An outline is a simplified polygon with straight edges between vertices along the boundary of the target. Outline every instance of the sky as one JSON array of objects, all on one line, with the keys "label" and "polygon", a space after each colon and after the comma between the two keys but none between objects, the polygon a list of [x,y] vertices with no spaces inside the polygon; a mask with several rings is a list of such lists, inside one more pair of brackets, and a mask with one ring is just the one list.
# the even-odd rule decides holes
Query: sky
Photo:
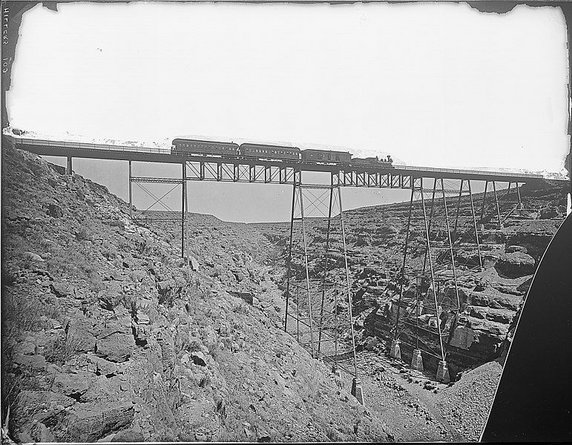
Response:
[{"label": "sky", "polygon": [[[341,148],[359,156],[391,155],[396,162],[417,166],[504,169],[561,172],[568,147],[568,69],[565,20],[559,8],[531,8],[520,5],[506,15],[482,13],[464,4],[358,4],[352,5],[128,3],[122,4],[59,3],[57,13],[39,5],[24,14],[7,102],[11,126],[62,139],[158,142],[166,145],[176,136],[195,135],[214,140],[241,140],[286,143],[303,148]],[[273,221],[289,219],[292,189],[285,186],[190,183],[190,210],[234,221]],[[127,199],[127,166],[125,162],[74,160],[75,171],[103,184],[123,199]],[[407,191],[345,189],[342,194],[347,208],[408,199]],[[140,164],[134,167],[135,175],[178,175],[179,167]],[[133,197],[138,208],[145,208],[154,201],[136,186]],[[180,196],[174,191],[165,201],[171,208],[179,208]],[[154,194],[162,194],[169,189],[149,186]]]}]

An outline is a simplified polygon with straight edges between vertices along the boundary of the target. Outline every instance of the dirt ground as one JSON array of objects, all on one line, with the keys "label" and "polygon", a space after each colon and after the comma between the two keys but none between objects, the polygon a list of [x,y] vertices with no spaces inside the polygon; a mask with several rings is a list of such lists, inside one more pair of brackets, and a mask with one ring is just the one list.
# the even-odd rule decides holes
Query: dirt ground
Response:
[{"label": "dirt ground", "polygon": [[[384,353],[362,351],[357,354],[358,370],[364,396],[365,407],[386,424],[391,426],[391,431],[396,442],[457,442],[478,441],[482,429],[488,413],[500,375],[501,366],[496,362],[486,364],[463,375],[459,381],[449,385],[435,382],[433,376],[410,369],[405,363],[387,357]],[[341,377],[347,390],[351,389],[352,376],[344,372]]]}]

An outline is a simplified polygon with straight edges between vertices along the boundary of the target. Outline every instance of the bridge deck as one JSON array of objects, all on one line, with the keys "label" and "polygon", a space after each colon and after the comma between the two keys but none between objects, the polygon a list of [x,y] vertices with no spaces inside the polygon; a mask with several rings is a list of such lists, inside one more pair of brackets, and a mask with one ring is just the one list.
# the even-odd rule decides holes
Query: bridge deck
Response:
[{"label": "bridge deck", "polygon": [[[526,183],[544,179],[543,175],[523,173],[406,166],[395,166],[389,169],[382,166],[363,167],[319,164],[304,162],[231,158],[220,158],[209,156],[183,156],[171,154],[170,149],[164,148],[140,147],[104,144],[59,141],[21,138],[4,135],[4,141],[12,144],[17,148],[41,155],[93,159],[116,160],[174,164],[196,163],[196,175],[191,174],[187,179],[194,180],[266,182],[292,183],[294,170],[305,172],[327,172],[341,174],[341,185],[372,187],[410,188],[411,178],[435,178]],[[254,173],[249,175],[236,174],[239,169],[246,170],[252,169]],[[273,169],[280,169],[284,174],[268,173]],[[570,181],[564,178],[550,180],[563,183]]]}]

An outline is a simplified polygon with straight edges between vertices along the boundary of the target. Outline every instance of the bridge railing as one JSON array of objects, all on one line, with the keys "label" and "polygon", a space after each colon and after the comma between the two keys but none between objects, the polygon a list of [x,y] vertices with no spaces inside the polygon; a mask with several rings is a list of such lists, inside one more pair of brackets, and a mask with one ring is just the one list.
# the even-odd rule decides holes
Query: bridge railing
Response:
[{"label": "bridge railing", "polygon": [[161,148],[137,146],[119,145],[80,142],[68,141],[58,141],[38,139],[20,138],[15,138],[16,144],[29,145],[36,145],[54,147],[61,147],[82,149],[101,150],[126,151],[135,152],[142,152],[162,154],[170,154],[170,148]]},{"label": "bridge railing", "polygon": [[481,169],[466,169],[446,168],[426,167],[406,165],[394,165],[394,169],[397,171],[404,171],[406,172],[417,171],[425,173],[431,172],[443,174],[446,173],[450,173],[458,175],[470,175],[476,173],[486,175],[494,175],[508,177],[521,178],[524,176],[531,179],[541,179],[545,177],[539,173],[521,172],[512,171]]}]

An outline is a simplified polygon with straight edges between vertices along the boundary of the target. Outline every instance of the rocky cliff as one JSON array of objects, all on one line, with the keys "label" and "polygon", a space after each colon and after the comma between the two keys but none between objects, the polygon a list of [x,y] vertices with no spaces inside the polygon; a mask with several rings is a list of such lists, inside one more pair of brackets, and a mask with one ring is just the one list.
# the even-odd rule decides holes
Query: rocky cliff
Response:
[{"label": "rocky cliff", "polygon": [[[520,187],[523,206],[516,207],[516,192],[499,191],[499,204],[502,217],[502,228],[498,227],[494,202],[489,193],[483,219],[478,224],[481,254],[484,268],[480,270],[469,197],[464,195],[459,202],[459,218],[453,236],[457,283],[455,288],[447,239],[444,207],[440,199],[436,200],[431,229],[432,256],[439,304],[444,313],[457,309],[456,297],[458,292],[460,309],[457,316],[450,316],[442,327],[446,334],[447,357],[453,375],[496,359],[506,348],[507,335],[512,327],[539,260],[550,240],[565,217],[566,205],[566,190],[548,181]],[[420,340],[433,351],[440,350],[436,327],[437,319],[430,283],[429,267],[427,262],[424,276],[419,283],[415,275],[421,275],[425,258],[426,242],[420,202],[415,201],[407,257],[403,299],[399,304],[400,276],[407,225],[409,203],[371,207],[344,212],[348,258],[358,348],[371,349],[376,345],[383,350],[391,339],[399,305],[401,325],[402,351],[405,362],[411,361],[412,345]],[[327,227],[325,219],[313,218],[306,222],[310,278],[318,281],[323,269]],[[289,224],[259,224],[259,229],[284,252],[282,257],[287,258]],[[334,276],[343,276],[344,259],[338,252],[330,255],[329,266]],[[304,280],[302,257],[293,260],[293,277]],[[453,231],[457,199],[448,198],[449,225]],[[437,357],[426,356],[426,367],[436,370]],[[476,194],[474,198],[479,213],[483,194]],[[338,223],[332,225],[331,237],[339,236]],[[348,311],[343,301],[337,311]],[[417,297],[421,301],[418,314],[415,308]],[[326,301],[327,310],[332,310],[332,301]],[[430,202],[426,202],[428,215]],[[283,268],[283,283],[286,276]]]},{"label": "rocky cliff", "polygon": [[281,327],[281,296],[270,268],[272,248],[266,238],[244,226],[230,226],[210,217],[192,216],[190,243],[192,259],[183,260],[173,234],[158,227],[146,228],[130,220],[127,205],[101,186],[76,175],[70,176],[35,156],[6,147],[3,151],[2,200],[2,417],[10,410],[9,432],[14,439],[27,442],[46,441],[307,441],[347,440],[386,441],[392,438],[386,425],[355,401],[322,363],[312,359]]}]

